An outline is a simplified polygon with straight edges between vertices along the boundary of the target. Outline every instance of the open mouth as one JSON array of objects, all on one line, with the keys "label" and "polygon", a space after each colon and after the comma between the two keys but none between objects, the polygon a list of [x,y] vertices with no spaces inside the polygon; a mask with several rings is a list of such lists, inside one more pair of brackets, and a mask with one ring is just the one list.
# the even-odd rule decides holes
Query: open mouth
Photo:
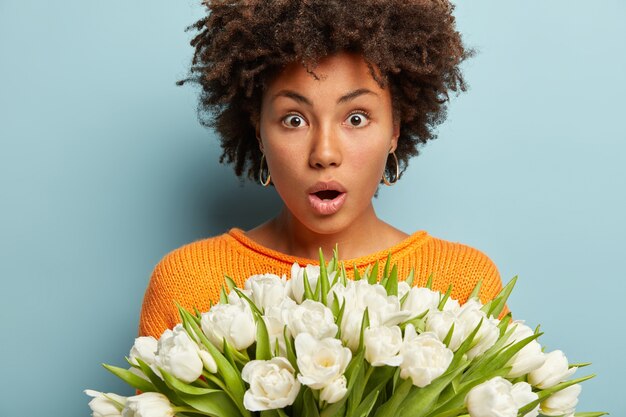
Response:
[{"label": "open mouth", "polygon": [[335,190],[322,190],[324,191],[319,191],[314,193],[319,199],[324,200],[333,200],[341,194],[339,191]]}]

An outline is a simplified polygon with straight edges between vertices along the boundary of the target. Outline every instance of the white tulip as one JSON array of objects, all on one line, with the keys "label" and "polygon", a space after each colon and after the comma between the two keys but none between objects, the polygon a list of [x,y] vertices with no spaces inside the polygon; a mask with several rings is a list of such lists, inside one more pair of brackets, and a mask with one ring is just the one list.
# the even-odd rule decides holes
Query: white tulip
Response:
[{"label": "white tulip", "polygon": [[259,411],[282,408],[292,404],[295,400],[300,389],[300,382],[296,379],[294,369],[288,360],[283,357],[275,357],[270,360],[253,360],[247,363],[242,370],[241,378],[249,384],[250,388],[244,393],[244,405],[247,410],[254,411]]},{"label": "white tulip", "polygon": [[128,397],[126,404],[122,412],[122,417],[173,417],[175,413],[171,404],[166,396],[162,394],[154,392],[147,392],[136,396]]},{"label": "white tulip", "polygon": [[155,362],[155,364],[182,381],[189,383],[197,380],[202,373],[204,363],[201,357],[201,349],[189,336],[181,324],[177,324],[173,330],[167,329],[161,336],[158,342],[158,347]]},{"label": "white tulip", "polygon": [[244,289],[252,292],[252,300],[257,307],[262,311],[272,306],[279,305],[288,295],[288,289],[286,285],[287,282],[285,277],[281,278],[273,274],[264,274],[260,275],[251,275],[245,282]]},{"label": "white tulip", "polygon": [[[280,356],[286,357],[287,355],[286,344],[284,336],[287,315],[289,310],[297,305],[295,301],[290,298],[285,298],[280,305],[270,307],[266,309],[263,317],[268,333],[271,348],[273,349],[278,343]],[[288,337],[291,337],[291,333],[287,327],[286,331]]]},{"label": "white tulip", "polygon": [[398,295],[397,295],[400,300],[410,291],[412,287],[406,282],[404,281],[399,281],[398,284]]},{"label": "white tulip", "polygon": [[443,342],[453,324],[454,326],[453,334],[448,346],[451,350],[456,351],[469,335],[477,327],[481,320],[483,321],[479,330],[474,339],[471,347],[467,353],[468,358],[472,359],[482,354],[495,344],[499,336],[498,320],[494,318],[487,318],[487,315],[481,310],[482,305],[477,299],[471,299],[458,309],[455,305],[451,308],[440,311],[436,309],[428,313],[427,317],[425,330],[436,334],[439,339]]},{"label": "white tulip", "polygon": [[[530,403],[538,399],[538,394],[532,391],[531,385],[525,382],[519,382],[512,385],[511,390],[511,394],[517,408],[520,409]],[[537,417],[539,413],[539,404],[536,407],[524,415],[523,417]]]},{"label": "white tulip", "polygon": [[400,366],[401,371],[400,376],[404,379],[411,378],[414,386],[423,387],[430,384],[433,380],[443,374],[448,368],[453,358],[453,352],[449,349],[433,334],[428,332],[417,335],[413,324],[408,324],[405,329],[405,338],[400,353],[402,357],[402,362]]},{"label": "white tulip", "polygon": [[293,263],[291,270],[291,279],[289,280],[290,294],[293,299],[298,303],[302,303],[305,291],[304,282],[304,272],[306,271],[308,281],[313,292],[314,293],[320,273],[320,267],[315,265],[308,265],[304,268],[299,266],[299,264]]},{"label": "white tulip", "polygon": [[130,351],[129,358],[131,363],[138,366],[137,358],[141,359],[144,362],[149,365],[154,364],[158,343],[157,339],[151,336],[145,336],[136,338],[133,346]]},{"label": "white tulip", "polygon": [[581,385],[575,384],[553,394],[543,401],[540,407],[541,413],[547,416],[560,416],[569,417],[574,415],[575,407],[578,402],[578,397],[582,389]]},{"label": "white tulip", "polygon": [[441,297],[441,293],[424,287],[414,287],[410,289],[407,297],[402,305],[402,310],[410,311],[414,317],[421,314],[427,310],[430,312],[437,310]]},{"label": "white tulip", "polygon": [[214,305],[208,312],[202,314],[201,319],[201,326],[204,333],[212,344],[222,351],[224,340],[235,349],[239,351],[246,349],[254,343],[256,339],[256,324],[251,310],[248,304],[244,300],[237,303],[221,304]]},{"label": "white tulip", "polygon": [[499,320],[492,317],[487,317],[486,313],[480,309],[484,306],[476,299],[469,299],[459,310],[458,317],[458,321],[464,322],[462,328],[466,331],[463,337],[464,341],[469,335],[479,324],[482,319],[482,323],[474,339],[471,347],[466,354],[470,360],[482,354],[494,345],[498,339],[500,332],[498,328]]},{"label": "white tulip", "polygon": [[[515,378],[529,373],[542,366],[545,361],[545,356],[539,343],[535,339],[525,346],[508,361],[507,365],[512,367],[507,376],[510,378]],[[514,325],[514,331],[506,343],[516,343],[524,339],[533,335],[534,331],[523,323],[523,321],[516,320],[508,324],[507,331]]]},{"label": "white tulip", "polygon": [[308,333],[317,339],[323,339],[329,337],[333,337],[337,334],[338,328],[335,322],[332,311],[322,303],[312,300],[306,300],[301,303],[303,304],[293,306],[287,309],[283,309],[283,318],[291,334],[294,338],[301,333]]},{"label": "white tulip", "polygon": [[380,327],[368,328],[364,331],[365,359],[373,366],[381,366],[388,365],[397,367],[402,361],[402,356],[400,356],[400,350],[403,342],[401,329],[397,326],[389,327],[384,326]]},{"label": "white tulip", "polygon": [[456,351],[465,339],[469,329],[466,328],[467,323],[459,319],[459,317],[454,311],[443,311],[435,310],[428,313],[425,329],[426,332],[432,332],[440,341],[444,341],[454,323],[454,329],[448,346],[452,351]]},{"label": "white tulip", "polygon": [[346,368],[351,359],[352,355],[350,349],[343,347],[340,340],[333,338],[326,338],[321,340],[317,340],[308,333],[299,333],[295,339],[295,347],[299,371],[298,380],[303,384],[315,389],[321,389],[323,388],[344,374]]},{"label": "white tulip", "polygon": [[471,417],[516,417],[518,412],[518,407],[511,393],[512,385],[509,381],[501,377],[496,377],[487,381],[472,388],[468,393],[465,399],[465,404]]},{"label": "white tulip", "polygon": [[576,371],[577,367],[569,368],[568,360],[562,351],[556,350],[549,353],[545,354],[545,361],[542,366],[530,372],[528,376],[528,382],[537,387],[543,389],[552,387],[568,379]]},{"label": "white tulip", "polygon": [[350,309],[346,306],[341,323],[341,339],[350,350],[356,353],[360,340],[360,335],[364,311],[360,309]]},{"label": "white tulip", "polygon": [[[228,304],[233,304],[237,305],[241,303],[247,303],[247,301],[240,296],[237,291],[230,291],[227,296],[227,297]],[[252,297],[252,292],[251,290],[243,289],[239,289],[240,292],[248,298],[251,299]]]},{"label": "white tulip", "polygon": [[121,409],[126,402],[126,398],[113,393],[104,394],[104,393],[92,390],[85,390],[84,393],[94,398],[89,403],[89,407],[91,408],[93,417],[121,417]]},{"label": "white tulip", "polygon": [[347,378],[343,375],[333,381],[321,390],[320,395],[320,399],[325,402],[329,404],[335,403],[339,401],[344,398],[347,393]]},{"label": "white tulip", "polygon": [[368,308],[369,321],[371,327],[384,326],[394,326],[411,317],[411,312],[400,310],[400,303],[397,296],[388,296],[384,287],[379,284],[370,285],[365,280],[348,281],[345,287],[339,282],[331,288],[328,299],[328,304],[331,305],[335,297],[339,304],[345,303],[341,326],[341,338],[351,350],[356,351],[360,337],[361,325],[365,309]]}]

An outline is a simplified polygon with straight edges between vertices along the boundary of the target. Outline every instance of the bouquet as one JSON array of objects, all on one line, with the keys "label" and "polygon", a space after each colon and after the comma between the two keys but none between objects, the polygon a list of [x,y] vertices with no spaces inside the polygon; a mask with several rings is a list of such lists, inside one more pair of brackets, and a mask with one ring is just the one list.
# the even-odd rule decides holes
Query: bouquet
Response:
[{"label": "bouquet", "polygon": [[347,279],[345,265],[339,262],[336,249],[333,257],[327,265],[320,250],[320,267],[292,265],[291,280],[271,274],[252,275],[240,289],[227,276],[219,303],[212,306],[208,312],[189,312],[179,306],[181,323],[163,333],[158,340],[152,337],[137,337],[128,357],[129,368],[103,366],[142,393],[128,397],[88,390],[93,416],[180,417],[210,416],[219,417],[395,417],[509,417],[562,416],[597,417],[607,413],[574,413],[582,383],[594,375],[570,379],[576,370],[589,363],[570,364],[560,349],[545,353],[538,340],[542,333],[507,315],[498,319],[513,288],[516,276],[505,286],[496,298],[483,306],[478,299],[480,282],[463,306],[450,297],[451,288],[444,294],[431,289],[432,275],[424,288],[412,286],[413,274],[401,281],[388,257],[379,283],[378,263],[362,272],[354,268],[354,280]]}]

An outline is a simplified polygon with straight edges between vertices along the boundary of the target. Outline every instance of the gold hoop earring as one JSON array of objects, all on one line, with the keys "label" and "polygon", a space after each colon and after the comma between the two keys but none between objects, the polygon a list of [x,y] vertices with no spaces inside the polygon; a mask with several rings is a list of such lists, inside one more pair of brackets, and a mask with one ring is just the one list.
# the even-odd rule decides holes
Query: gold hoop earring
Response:
[{"label": "gold hoop earring", "polygon": [[389,181],[389,180],[385,174],[386,168],[385,169],[383,173],[382,179],[384,184],[388,186],[392,186],[393,185],[398,181],[399,177],[399,163],[394,151],[390,154],[394,157],[396,168],[396,172],[394,178],[393,176],[393,181]]},{"label": "gold hoop earring", "polygon": [[259,181],[262,186],[266,187],[270,184],[271,180],[271,176],[269,172],[269,167],[267,171],[268,173],[267,177],[264,181],[262,178],[263,178],[263,164],[265,160],[265,157],[263,153],[262,155],[259,173]]}]

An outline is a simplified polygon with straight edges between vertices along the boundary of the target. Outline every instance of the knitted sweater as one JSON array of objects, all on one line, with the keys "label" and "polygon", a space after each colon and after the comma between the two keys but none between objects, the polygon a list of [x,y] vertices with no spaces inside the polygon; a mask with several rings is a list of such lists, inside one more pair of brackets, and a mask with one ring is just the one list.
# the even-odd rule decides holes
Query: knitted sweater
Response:
[{"label": "knitted sweater", "polygon": [[[174,327],[180,321],[175,300],[190,312],[195,307],[202,311],[208,311],[211,304],[218,301],[225,274],[234,279],[239,287],[243,287],[245,279],[254,274],[273,273],[280,276],[285,275],[289,278],[292,264],[296,262],[301,265],[320,263],[315,260],[296,257],[278,252],[260,245],[247,237],[241,229],[233,228],[227,233],[187,244],[166,254],[155,267],[145,294],[140,316],[139,335],[158,338],[165,329]],[[362,272],[369,265],[373,265],[377,259],[380,263],[379,279],[388,254],[391,253],[391,261],[397,264],[399,281],[405,279],[413,267],[415,274],[414,285],[424,286],[429,275],[433,273],[432,288],[444,292],[453,284],[451,296],[464,304],[479,279],[483,280],[479,297],[484,303],[496,296],[502,286],[498,270],[492,261],[482,252],[466,245],[435,238],[423,230],[416,232],[390,248],[370,255],[344,261],[349,278],[353,276],[353,264]]]}]

